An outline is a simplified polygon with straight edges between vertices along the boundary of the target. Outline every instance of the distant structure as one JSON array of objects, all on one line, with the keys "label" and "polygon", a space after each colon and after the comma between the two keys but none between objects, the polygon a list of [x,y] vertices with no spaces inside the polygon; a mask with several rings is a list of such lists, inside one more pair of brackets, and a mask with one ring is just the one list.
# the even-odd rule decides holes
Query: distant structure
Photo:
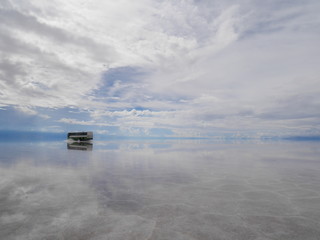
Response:
[{"label": "distant structure", "polygon": [[93,132],[69,132],[67,136],[68,140],[79,141],[89,141],[93,139]]}]

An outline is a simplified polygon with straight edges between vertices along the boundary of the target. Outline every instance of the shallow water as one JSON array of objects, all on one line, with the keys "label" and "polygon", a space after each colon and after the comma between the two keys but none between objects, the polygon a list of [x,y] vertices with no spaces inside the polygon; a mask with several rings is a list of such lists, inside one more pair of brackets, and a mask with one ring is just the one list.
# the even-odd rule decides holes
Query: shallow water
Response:
[{"label": "shallow water", "polygon": [[320,142],[221,142],[176,140],[178,141],[121,141],[95,142],[91,145],[69,145],[65,142],[7,143],[0,143],[0,239],[97,239],[178,240],[213,239],[248,240],[253,239],[260,240],[277,239],[320,240]]}]

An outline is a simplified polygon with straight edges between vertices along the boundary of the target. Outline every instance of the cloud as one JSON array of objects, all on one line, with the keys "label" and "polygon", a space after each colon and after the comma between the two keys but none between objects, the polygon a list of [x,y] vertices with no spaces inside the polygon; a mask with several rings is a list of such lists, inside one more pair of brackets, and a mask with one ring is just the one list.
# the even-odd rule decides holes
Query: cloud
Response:
[{"label": "cloud", "polygon": [[51,117],[49,116],[44,114],[40,114],[35,110],[34,109],[23,106],[18,106],[20,107],[16,107],[15,109],[28,115],[36,115],[40,117],[45,119],[49,119]]},{"label": "cloud", "polygon": [[[205,1],[180,0],[168,1],[142,0],[134,2],[128,0],[100,2],[96,0],[88,2],[54,0],[44,4],[40,1],[24,2],[4,0],[0,5],[0,54],[0,96],[1,108],[12,106],[26,113],[41,114],[39,108],[61,109],[70,107],[86,111],[91,120],[78,117],[55,116],[55,123],[86,125],[101,127],[116,126],[126,129],[141,128],[146,132],[153,128],[166,128],[178,135],[189,133],[209,135],[217,129],[255,131],[290,129],[301,131],[308,129],[318,129],[319,116],[315,113],[319,106],[319,72],[317,64],[320,33],[318,29],[320,4],[315,0],[282,2],[270,1],[258,4],[254,1]],[[43,113],[42,118],[53,116]]]}]

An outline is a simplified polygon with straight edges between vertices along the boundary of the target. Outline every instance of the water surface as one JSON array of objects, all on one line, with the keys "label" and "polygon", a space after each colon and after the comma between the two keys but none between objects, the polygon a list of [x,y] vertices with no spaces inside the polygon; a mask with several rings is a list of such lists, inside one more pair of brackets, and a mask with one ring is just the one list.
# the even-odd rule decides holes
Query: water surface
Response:
[{"label": "water surface", "polygon": [[176,140],[172,141],[118,141],[96,142],[91,145],[69,145],[65,142],[11,143],[0,143],[0,233],[1,239],[108,239],[167,240],[229,239],[258,240],[279,239],[316,240],[320,239],[320,153],[319,142],[221,142]]}]

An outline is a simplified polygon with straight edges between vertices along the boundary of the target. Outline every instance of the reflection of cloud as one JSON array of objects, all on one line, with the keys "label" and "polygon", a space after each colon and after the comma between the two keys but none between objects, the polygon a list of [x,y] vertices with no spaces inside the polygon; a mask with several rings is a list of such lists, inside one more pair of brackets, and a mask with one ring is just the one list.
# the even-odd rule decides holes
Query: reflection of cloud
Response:
[{"label": "reflection of cloud", "polygon": [[[48,238],[59,239],[108,239],[112,240],[129,239],[182,239],[217,236],[227,236],[231,239],[241,239],[246,236],[264,237],[268,235],[280,240],[284,233],[289,238],[308,236],[319,233],[319,212],[315,211],[319,208],[319,150],[317,143],[292,143],[284,142],[280,144],[261,142],[243,142],[239,143],[184,141],[168,141],[171,145],[168,149],[160,146],[165,143],[159,142],[153,145],[148,142],[134,141],[119,141],[116,147],[100,144],[100,149],[90,152],[66,150],[64,143],[53,145],[43,143],[18,145],[14,144],[1,145],[2,159],[10,159],[8,166],[1,162],[0,177],[0,235],[6,239],[33,239],[38,240]],[[230,231],[230,223],[233,227]]]},{"label": "reflection of cloud", "polygon": [[[6,197],[2,202],[1,206],[5,206],[5,208],[8,212],[1,217],[1,221],[9,221],[8,228],[19,230],[21,236],[27,237],[25,230],[30,229],[31,231],[27,231],[28,237],[34,239],[40,239],[62,229],[69,223],[71,219],[75,219],[74,224],[81,224],[80,216],[91,215],[95,215],[96,204],[92,190],[89,189],[87,185],[81,183],[79,177],[74,172],[66,170],[62,171],[51,171],[55,169],[37,168],[25,165],[21,165],[13,169],[1,169],[1,174],[7,182],[5,189],[1,188],[1,195]],[[19,215],[19,219],[11,219]],[[71,185],[65,183],[72,183]]]},{"label": "reflection of cloud", "polygon": [[34,167],[23,164],[18,166],[13,169],[0,169],[2,178],[0,192],[2,197],[0,201],[2,210],[0,219],[1,225],[6,227],[1,229],[1,234],[3,238],[11,239],[13,231],[16,238],[40,239],[61,236],[65,238],[73,237],[86,238],[98,237],[103,238],[107,236],[111,239],[130,239],[133,237],[141,239],[146,239],[150,234],[154,226],[154,222],[138,216],[128,216],[125,218],[111,210],[105,211],[101,215],[99,212],[98,200],[94,190],[87,183],[82,180],[86,172],[56,168]]}]

